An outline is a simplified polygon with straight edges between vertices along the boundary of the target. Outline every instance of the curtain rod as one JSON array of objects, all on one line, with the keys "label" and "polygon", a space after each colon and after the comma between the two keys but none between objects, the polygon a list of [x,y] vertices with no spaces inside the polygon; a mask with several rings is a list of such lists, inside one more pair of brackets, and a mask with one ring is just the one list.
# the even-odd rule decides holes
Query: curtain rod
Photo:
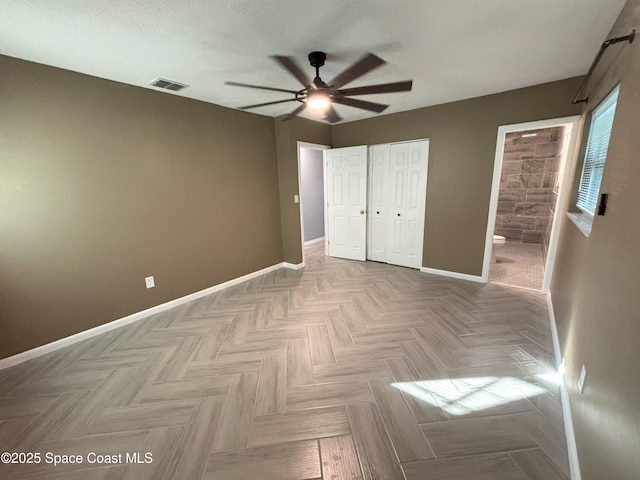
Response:
[{"label": "curtain rod", "polygon": [[579,99],[583,92],[588,82],[605,51],[608,47],[617,43],[628,41],[630,43],[632,43],[635,37],[636,30],[634,28],[630,34],[623,36],[610,38],[601,45],[600,49],[582,83],[571,104],[584,103],[588,102],[588,96],[582,99]]}]

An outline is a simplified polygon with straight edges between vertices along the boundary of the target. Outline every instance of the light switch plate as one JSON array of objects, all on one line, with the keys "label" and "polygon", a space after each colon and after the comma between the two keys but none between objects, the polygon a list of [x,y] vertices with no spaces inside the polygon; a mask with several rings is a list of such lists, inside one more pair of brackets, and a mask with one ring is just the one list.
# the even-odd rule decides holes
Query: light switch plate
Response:
[{"label": "light switch plate", "polygon": [[154,276],[150,276],[149,277],[145,277],[145,282],[147,290],[148,289],[156,287],[155,286]]},{"label": "light switch plate", "polygon": [[586,368],[583,364],[581,371],[578,381],[578,388],[580,393],[583,393],[587,372],[586,373]]},{"label": "light switch plate", "polygon": [[294,196],[294,203],[297,203],[295,204],[299,203],[299,196],[300,195],[296,194]]}]

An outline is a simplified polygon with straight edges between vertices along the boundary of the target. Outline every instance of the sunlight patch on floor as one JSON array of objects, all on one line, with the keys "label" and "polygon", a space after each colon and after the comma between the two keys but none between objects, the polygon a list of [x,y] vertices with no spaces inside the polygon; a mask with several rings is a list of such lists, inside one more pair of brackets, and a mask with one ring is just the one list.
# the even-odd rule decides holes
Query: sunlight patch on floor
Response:
[{"label": "sunlight patch on floor", "polygon": [[460,416],[495,407],[508,403],[543,394],[547,391],[538,385],[527,382],[521,379],[510,377],[488,377],[431,380],[393,383],[392,386],[420,400],[441,408],[448,414]]}]

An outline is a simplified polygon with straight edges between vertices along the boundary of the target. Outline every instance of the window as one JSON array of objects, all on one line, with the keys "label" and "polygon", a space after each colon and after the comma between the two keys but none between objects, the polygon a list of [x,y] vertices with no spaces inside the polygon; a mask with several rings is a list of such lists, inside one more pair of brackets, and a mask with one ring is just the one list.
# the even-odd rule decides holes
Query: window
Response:
[{"label": "window", "polygon": [[580,211],[592,217],[595,215],[604,168],[618,97],[619,87],[616,87],[610,95],[593,111],[582,173],[580,179],[576,205]]}]

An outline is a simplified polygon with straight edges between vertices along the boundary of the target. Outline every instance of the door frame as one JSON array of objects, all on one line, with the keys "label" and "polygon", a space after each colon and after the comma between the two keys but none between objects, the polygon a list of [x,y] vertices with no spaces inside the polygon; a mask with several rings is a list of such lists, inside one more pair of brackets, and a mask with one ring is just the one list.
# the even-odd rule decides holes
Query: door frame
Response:
[{"label": "door frame", "polygon": [[322,151],[323,181],[324,203],[325,203],[324,208],[325,213],[324,218],[324,229],[325,233],[324,237],[325,255],[328,253],[327,220],[326,209],[327,187],[327,177],[326,172],[327,168],[326,161],[326,155],[325,151],[331,149],[331,146],[306,142],[297,141],[297,149],[298,183],[298,191],[300,223],[300,234],[302,257],[302,268],[305,264],[305,253],[304,230],[304,220],[302,198],[301,189],[302,191],[301,154],[301,149],[304,148]]},{"label": "door frame", "polygon": [[561,179],[552,226],[541,291],[545,294],[549,291],[555,263],[562,222],[567,206],[568,197],[572,178],[571,174],[577,157],[578,139],[580,131],[581,116],[577,115],[552,119],[499,126],[497,137],[493,176],[486,234],[481,282],[488,283],[490,266],[491,252],[493,245],[493,235],[495,228],[501,175],[506,137],[508,133],[546,128],[558,127],[562,126],[571,129],[569,136],[569,144],[566,148],[565,155],[560,173]]}]

